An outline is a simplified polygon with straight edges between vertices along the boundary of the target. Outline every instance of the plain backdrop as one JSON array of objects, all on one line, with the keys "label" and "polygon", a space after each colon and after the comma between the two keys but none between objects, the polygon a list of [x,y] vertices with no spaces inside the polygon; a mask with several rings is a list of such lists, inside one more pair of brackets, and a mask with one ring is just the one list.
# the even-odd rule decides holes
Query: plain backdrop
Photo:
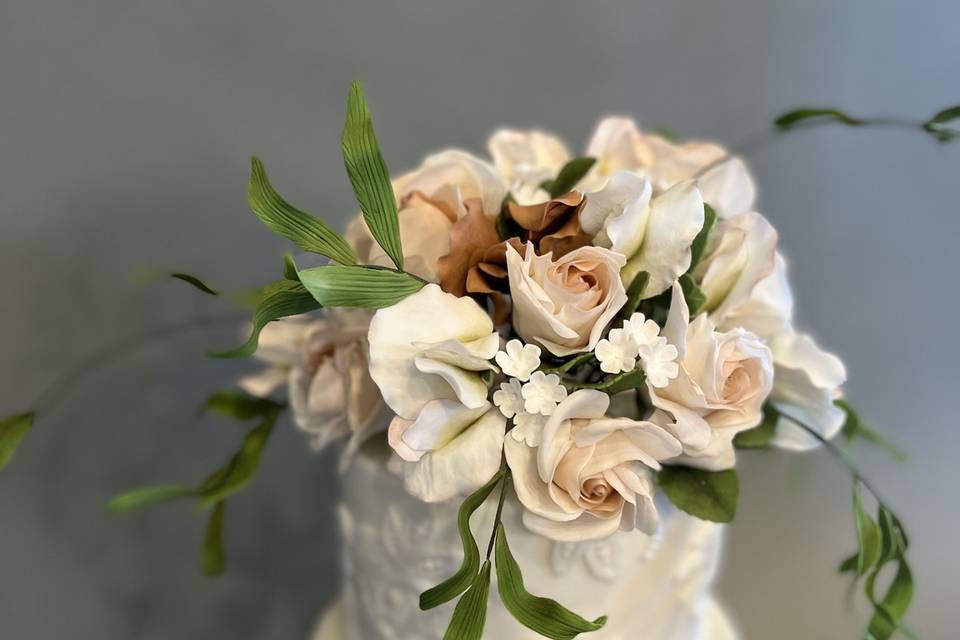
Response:
[{"label": "plain backdrop", "polygon": [[[80,379],[40,421],[0,480],[0,638],[142,638],[302,639],[337,588],[338,556],[333,507],[338,485],[333,454],[313,455],[289,422],[278,429],[251,488],[229,503],[226,530],[231,570],[218,580],[204,579],[198,569],[204,519],[185,503],[125,516],[108,515],[104,502],[119,491],[151,482],[198,481],[237,447],[243,429],[223,419],[197,417],[197,406],[210,391],[226,386],[251,364],[205,360],[206,349],[233,346],[241,323],[223,321],[224,305],[175,282],[133,285],[129,275],[138,266],[186,270],[234,290],[277,279],[285,243],[260,226],[244,204],[249,154],[260,154],[283,195],[340,226],[355,209],[338,147],[349,80],[364,80],[385,157],[395,172],[412,167],[428,152],[451,145],[482,153],[488,134],[499,126],[543,126],[581,148],[599,116],[610,113],[634,114],[644,126],[733,143],[767,127],[776,114],[799,105],[836,105],[855,113],[923,118],[960,100],[960,4],[950,0],[919,2],[809,0],[805,2],[673,0],[563,3],[543,0],[354,2],[215,0],[3,0],[0,14],[0,414],[27,409],[58,372],[107,343],[180,320],[210,319]],[[908,622],[926,640],[955,636],[960,436],[954,407],[960,392],[957,265],[959,145],[939,145],[915,131],[824,128],[785,135],[748,157],[760,189],[759,207],[779,229],[796,291],[798,322],[848,363],[850,400],[911,454],[905,466],[863,447],[856,456],[909,527],[918,594]],[[828,456],[763,452],[741,455],[742,494],[718,590],[749,639],[859,638],[867,613],[845,606],[846,581],[834,569],[853,548],[849,478]]]}]

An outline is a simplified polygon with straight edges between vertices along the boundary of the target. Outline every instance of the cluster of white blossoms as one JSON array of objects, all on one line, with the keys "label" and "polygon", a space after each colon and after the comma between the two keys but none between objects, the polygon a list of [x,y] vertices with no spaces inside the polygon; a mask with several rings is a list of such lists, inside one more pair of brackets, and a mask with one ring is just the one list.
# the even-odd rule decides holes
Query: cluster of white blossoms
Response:
[{"label": "cluster of white blossoms", "polygon": [[[404,270],[427,283],[404,299],[351,321],[349,334],[333,323],[319,327],[306,354],[284,354],[264,379],[290,379],[299,421],[323,444],[327,433],[351,436],[351,451],[365,438],[384,427],[407,491],[428,502],[468,495],[489,481],[506,461],[528,528],[560,541],[599,538],[620,530],[656,528],[656,473],[666,464],[718,472],[736,465],[734,437],[761,424],[766,411],[776,412],[772,445],[800,449],[815,443],[796,423],[802,423],[827,439],[838,433],[845,415],[834,403],[847,376],[842,363],[792,326],[793,302],[774,228],[753,208],[755,189],[745,165],[713,143],[677,143],[643,132],[631,120],[610,117],[599,124],[585,152],[593,164],[577,160],[562,141],[544,132],[500,131],[489,140],[492,163],[458,150],[430,155],[419,168],[394,180]],[[394,263],[358,216],[345,236],[361,264],[392,268]],[[560,193],[551,183],[572,165],[583,168]],[[377,420],[381,408],[394,415],[388,426]]]}]

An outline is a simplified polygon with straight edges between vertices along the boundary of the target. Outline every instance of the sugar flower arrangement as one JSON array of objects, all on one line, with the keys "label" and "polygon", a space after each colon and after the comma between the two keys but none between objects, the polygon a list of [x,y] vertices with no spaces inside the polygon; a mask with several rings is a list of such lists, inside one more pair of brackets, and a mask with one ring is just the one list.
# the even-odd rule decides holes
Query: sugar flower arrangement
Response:
[{"label": "sugar flower arrangement", "polygon": [[[525,527],[557,541],[592,540],[635,529],[651,535],[658,529],[657,493],[688,514],[720,523],[734,519],[738,492],[737,449],[772,447],[802,451],[822,444],[846,462],[834,436],[877,438],[843,400],[844,364],[793,325],[793,300],[776,230],[754,207],[755,187],[744,162],[713,143],[681,142],[641,131],[631,119],[612,117],[599,122],[583,156],[574,156],[560,139],[539,131],[498,130],[489,140],[490,161],[455,149],[431,155],[415,170],[392,180],[378,146],[362,89],[353,83],[343,138],[344,162],[361,210],[343,235],[284,200],[271,186],[261,162],[254,157],[248,192],[251,209],[265,225],[303,250],[329,259],[325,265],[300,269],[291,256],[285,257],[283,278],[260,290],[248,342],[219,356],[260,358],[269,366],[239,382],[245,393],[217,392],[207,407],[255,423],[235,456],[198,486],[165,485],[129,492],[110,503],[118,511],[174,498],[192,498],[213,510],[203,552],[207,573],[223,571],[222,528],[226,501],[249,482],[283,406],[269,397],[284,386],[296,424],[309,434],[314,448],[345,440],[344,463],[370,438],[385,438],[392,451],[391,467],[410,494],[427,502],[462,500],[458,522],[465,559],[456,574],[420,596],[424,610],[458,598],[445,639],[481,638],[492,571],[504,606],[524,625],[548,638],[570,638],[602,627],[606,619],[586,620],[556,602],[527,593],[499,514],[511,492],[522,506]],[[857,550],[840,568],[862,579],[873,610],[866,637],[881,640],[899,631],[912,595],[906,536],[898,519],[852,466]],[[32,413],[0,420],[0,468],[33,422]],[[778,119],[780,129],[825,119],[854,126],[871,123],[834,110],[804,109]],[[494,526],[482,557],[469,518],[487,499],[498,500]],[[947,125],[960,115],[954,107],[919,125],[942,142],[959,135]],[[876,581],[889,564],[897,568],[884,589]],[[863,488],[877,504],[876,519],[864,507]],[[190,275],[173,274],[212,294],[214,290]]]}]

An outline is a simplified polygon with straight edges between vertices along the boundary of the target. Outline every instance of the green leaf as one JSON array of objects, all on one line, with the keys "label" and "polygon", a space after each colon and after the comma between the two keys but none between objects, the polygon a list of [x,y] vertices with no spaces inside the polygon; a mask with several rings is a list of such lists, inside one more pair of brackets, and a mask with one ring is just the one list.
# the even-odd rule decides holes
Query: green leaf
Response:
[{"label": "green leaf", "polygon": [[855,553],[842,561],[838,568],[838,572],[843,573],[847,573],[851,572],[855,573],[857,569],[859,557],[859,553]]},{"label": "green leaf", "polygon": [[264,417],[282,409],[283,405],[266,398],[258,398],[233,390],[222,390],[214,393],[206,400],[203,406],[204,410],[211,411],[239,420],[247,420],[259,417]]},{"label": "green leaf", "polygon": [[665,466],[658,475],[661,489],[674,505],[686,513],[705,520],[716,522],[731,522],[735,516],[739,489],[739,482],[737,473],[734,469],[714,472],[681,466]]},{"label": "green leaf", "polygon": [[906,452],[860,419],[857,413],[848,402],[842,399],[837,399],[833,403],[845,412],[846,416],[841,432],[847,443],[859,437],[883,449],[895,459],[900,462],[905,462],[907,458]]},{"label": "green leaf", "polygon": [[612,396],[628,390],[642,387],[645,380],[645,375],[643,369],[639,368],[630,371],[608,376],[604,379],[595,383],[587,383],[571,382],[572,386],[581,389],[595,389],[600,390]]},{"label": "green leaf", "polygon": [[283,259],[283,274],[285,279],[299,282],[298,268],[291,254],[285,252]]},{"label": "green leaf", "polygon": [[18,446],[27,433],[33,426],[35,419],[35,414],[32,412],[27,412],[10,416],[0,420],[0,470],[6,467],[12,458]]},{"label": "green leaf", "polygon": [[403,254],[400,236],[396,200],[389,174],[375,135],[370,114],[361,84],[354,80],[349,93],[346,124],[343,131],[342,146],[344,159],[348,175],[368,228],[373,236],[398,268],[403,270]]},{"label": "green leaf", "polygon": [[650,278],[649,272],[645,271],[640,271],[634,278],[629,285],[626,291],[627,301],[619,313],[620,317],[628,320],[637,309],[642,299],[642,296]]},{"label": "green leaf", "polygon": [[276,424],[279,414],[279,409],[266,416],[260,424],[248,432],[238,452],[220,469],[211,476],[202,486],[202,496],[201,503],[205,506],[213,505],[224,500],[246,486],[250,481],[258,468],[263,450]]},{"label": "green leaf", "polygon": [[914,588],[912,574],[906,560],[901,557],[898,564],[898,569],[886,593],[881,601],[876,604],[876,610],[869,623],[868,630],[868,637],[878,640],[887,640],[901,627],[900,622],[904,616],[912,600]]},{"label": "green leaf", "polygon": [[574,613],[553,600],[529,594],[525,588],[521,571],[509,548],[502,522],[497,524],[495,546],[495,555],[498,589],[502,602],[518,622],[537,633],[553,640],[570,640],[580,634],[598,630],[605,625],[607,618],[602,616],[591,622]]},{"label": "green leaf", "polygon": [[487,559],[481,567],[480,571],[472,581],[469,589],[457,603],[452,618],[442,640],[481,640],[486,617],[491,573],[491,562]]},{"label": "green leaf", "polygon": [[849,126],[860,126],[865,124],[863,120],[852,117],[845,113],[836,109],[828,108],[801,108],[784,114],[775,119],[774,123],[776,127],[782,130],[787,130],[802,124],[815,124],[819,122],[831,121],[840,123]]},{"label": "green leaf", "polygon": [[770,407],[765,405],[763,412],[763,418],[761,422],[757,427],[738,433],[734,438],[733,443],[735,447],[743,449],[752,449],[765,448],[769,447],[770,442],[774,435],[779,416],[777,412]]},{"label": "green leaf", "polygon": [[960,119],[960,104],[940,111],[923,124],[924,129],[940,142],[947,142],[955,138],[960,137],[960,129],[946,126],[956,120]]},{"label": "green leaf", "polygon": [[472,515],[488,497],[503,477],[503,472],[498,472],[489,482],[465,499],[458,511],[458,530],[463,549],[464,559],[456,573],[438,585],[423,592],[420,596],[419,605],[422,610],[428,610],[447,602],[455,598],[469,587],[477,573],[480,563],[480,553],[470,527],[470,519]]},{"label": "green leaf", "polygon": [[143,507],[182,498],[195,497],[199,494],[198,488],[179,485],[159,485],[133,490],[114,497],[108,504],[108,509],[115,512],[124,512]]},{"label": "green leaf", "polygon": [[300,271],[299,276],[303,285],[322,306],[329,307],[383,308],[393,305],[421,289],[425,282],[409,274],[388,269],[371,267],[323,266]]},{"label": "green leaf", "polygon": [[553,198],[567,193],[573,189],[587,173],[595,163],[597,159],[590,157],[578,157],[569,161],[563,166],[554,180],[544,182],[542,186],[549,194]]},{"label": "green leaf", "polygon": [[706,297],[702,290],[696,285],[692,277],[689,273],[685,273],[679,279],[689,311],[691,316],[695,316],[703,307],[706,302]]},{"label": "green leaf", "polygon": [[204,541],[202,561],[204,575],[212,576],[222,574],[226,568],[226,562],[223,544],[223,521],[226,502],[221,500],[214,507],[209,519]]},{"label": "green leaf", "polygon": [[572,357],[567,360],[553,366],[544,366],[540,369],[547,373],[555,373],[559,374],[566,373],[594,359],[594,354],[591,352],[585,352]]},{"label": "green leaf", "polygon": [[862,504],[859,481],[855,481],[853,493],[854,515],[858,544],[857,567],[857,576],[863,576],[879,560],[881,548],[881,534],[879,526],[865,511]]},{"label": "green leaf", "polygon": [[171,273],[170,277],[180,280],[189,284],[201,291],[210,295],[217,296],[220,294],[198,278],[189,274],[183,273]]},{"label": "green leaf", "polygon": [[508,240],[515,237],[521,238],[525,236],[526,231],[509,215],[509,209],[504,207],[501,212],[497,217],[495,221],[495,226],[498,236],[502,240]]},{"label": "green leaf", "polygon": [[704,202],[704,223],[694,240],[691,246],[691,263],[688,272],[693,270],[700,262],[706,249],[708,239],[711,231],[717,219],[717,215],[714,209],[708,204]]},{"label": "green leaf", "polygon": [[250,208],[265,225],[276,233],[292,241],[303,250],[329,257],[341,264],[352,265],[357,263],[357,255],[343,237],[321,220],[298,209],[283,199],[274,189],[269,181],[262,163],[257,157],[253,157],[250,181],[248,185],[248,199]]},{"label": "green leaf", "polygon": [[258,347],[260,331],[270,322],[286,317],[306,313],[320,308],[320,305],[301,283],[284,279],[271,284],[265,287],[262,292],[253,315],[251,335],[244,344],[236,348],[226,351],[211,353],[210,357],[229,358],[248,357],[254,353]]}]

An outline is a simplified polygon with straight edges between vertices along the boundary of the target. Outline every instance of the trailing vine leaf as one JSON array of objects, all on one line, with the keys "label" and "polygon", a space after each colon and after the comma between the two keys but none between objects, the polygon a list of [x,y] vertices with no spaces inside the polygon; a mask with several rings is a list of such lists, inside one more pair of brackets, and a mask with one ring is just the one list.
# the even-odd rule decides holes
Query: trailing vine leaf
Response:
[{"label": "trailing vine leaf", "polygon": [[170,274],[170,277],[180,280],[189,284],[201,291],[210,295],[217,296],[220,294],[219,293],[197,277],[186,273],[175,272]]},{"label": "trailing vine leaf", "polygon": [[262,163],[255,155],[251,161],[251,174],[248,186],[248,202],[253,213],[269,228],[276,233],[290,240],[303,250],[325,256],[341,264],[352,265],[357,263],[357,256],[352,248],[341,235],[321,220],[296,208],[281,197],[270,183]]},{"label": "trailing vine leaf", "polygon": [[619,313],[620,317],[627,320],[637,309],[641,301],[642,297],[650,278],[649,272],[645,271],[641,271],[636,275],[627,288],[626,293],[627,297],[627,301]]},{"label": "trailing vine leaf", "polygon": [[486,618],[488,598],[491,574],[491,561],[486,560],[466,592],[457,603],[452,617],[442,640],[481,640]]},{"label": "trailing vine leaf", "polygon": [[398,269],[403,270],[403,254],[400,235],[396,200],[389,174],[375,135],[370,112],[366,103],[361,83],[354,81],[351,85],[348,100],[347,117],[343,133],[342,146],[344,159],[348,175],[368,228],[378,243],[392,260]]},{"label": "trailing vine leaf", "polygon": [[214,506],[209,519],[204,541],[202,563],[204,574],[210,576],[218,575],[224,572],[226,568],[226,562],[223,544],[223,523],[226,501],[221,501]]},{"label": "trailing vine leaf", "polygon": [[280,411],[274,411],[263,418],[262,422],[257,426],[249,431],[244,440],[239,451],[217,472],[202,486],[201,505],[208,507],[224,500],[246,486],[250,481],[258,468],[263,450],[276,424]]},{"label": "trailing vine leaf", "polygon": [[905,451],[861,420],[856,412],[849,403],[842,399],[837,399],[833,403],[845,412],[846,416],[841,433],[848,443],[857,438],[865,440],[882,448],[895,459],[901,462],[906,461],[907,455]]},{"label": "trailing vine leaf", "polygon": [[839,110],[831,108],[801,108],[786,113],[776,118],[774,121],[775,126],[782,130],[790,129],[802,124],[807,124],[813,121],[834,121],[849,126],[860,126],[866,123],[862,120],[851,116]]},{"label": "trailing vine leaf", "polygon": [[253,314],[251,335],[243,345],[230,350],[211,353],[210,357],[227,358],[237,358],[248,357],[254,353],[258,347],[260,331],[270,322],[286,317],[306,313],[322,307],[300,282],[285,279],[273,283],[265,287],[262,291]]},{"label": "trailing vine leaf", "polygon": [[133,490],[114,497],[108,504],[108,509],[115,512],[123,512],[142,507],[182,498],[189,498],[196,497],[200,491],[195,487],[180,485],[157,485]]},{"label": "trailing vine leaf", "polygon": [[357,266],[321,266],[300,271],[299,276],[304,288],[324,307],[341,307],[382,308],[390,306],[418,291],[425,285],[424,281],[409,274],[389,269]]},{"label": "trailing vine leaf", "polygon": [[699,263],[703,257],[706,248],[710,233],[715,224],[717,219],[717,215],[714,209],[708,204],[704,202],[704,223],[691,245],[691,263],[688,272],[693,270]]},{"label": "trailing vine leaf", "polygon": [[853,492],[854,516],[858,542],[857,567],[857,575],[862,576],[873,567],[880,557],[881,545],[881,533],[878,525],[863,508],[859,482],[855,482]]},{"label": "trailing vine leaf", "polygon": [[526,591],[521,571],[509,548],[503,524],[498,522],[496,530],[495,555],[498,589],[502,602],[518,622],[537,633],[553,640],[571,640],[580,634],[598,630],[604,626],[607,620],[606,616],[602,616],[590,622],[551,599],[534,596]]},{"label": "trailing vine leaf", "polygon": [[597,159],[590,157],[578,157],[567,162],[560,170],[554,180],[546,181],[541,185],[549,194],[553,198],[567,193],[573,189],[587,173],[595,163]]},{"label": "trailing vine leaf", "polygon": [[419,604],[421,610],[428,610],[454,599],[468,588],[476,575],[480,564],[480,554],[476,541],[470,528],[470,519],[472,515],[489,496],[498,483],[503,479],[504,474],[501,470],[489,482],[465,499],[458,511],[458,530],[463,549],[464,559],[456,573],[436,586],[425,591],[420,595]]},{"label": "trailing vine leaf", "polygon": [[763,418],[761,422],[757,427],[738,433],[734,438],[733,443],[736,448],[747,449],[768,448],[774,435],[777,423],[779,419],[779,415],[773,408],[766,404],[763,409]]},{"label": "trailing vine leaf", "polygon": [[735,515],[739,490],[739,482],[737,472],[733,469],[715,472],[681,466],[665,466],[658,474],[659,484],[665,495],[676,507],[689,514],[704,520],[726,523],[732,521]]},{"label": "trailing vine leaf", "polygon": [[272,412],[281,410],[283,405],[269,399],[255,397],[232,389],[218,391],[212,394],[205,402],[203,406],[204,410],[211,411],[242,421],[260,417],[264,417]]},{"label": "trailing vine leaf", "polygon": [[936,139],[941,142],[948,142],[960,136],[960,126],[956,127],[951,127],[947,126],[956,120],[960,120],[960,104],[940,111],[923,124],[924,130],[931,134]]},{"label": "trailing vine leaf", "polygon": [[0,420],[0,471],[8,465],[20,443],[34,424],[35,416],[34,412],[27,412],[6,417]]}]

